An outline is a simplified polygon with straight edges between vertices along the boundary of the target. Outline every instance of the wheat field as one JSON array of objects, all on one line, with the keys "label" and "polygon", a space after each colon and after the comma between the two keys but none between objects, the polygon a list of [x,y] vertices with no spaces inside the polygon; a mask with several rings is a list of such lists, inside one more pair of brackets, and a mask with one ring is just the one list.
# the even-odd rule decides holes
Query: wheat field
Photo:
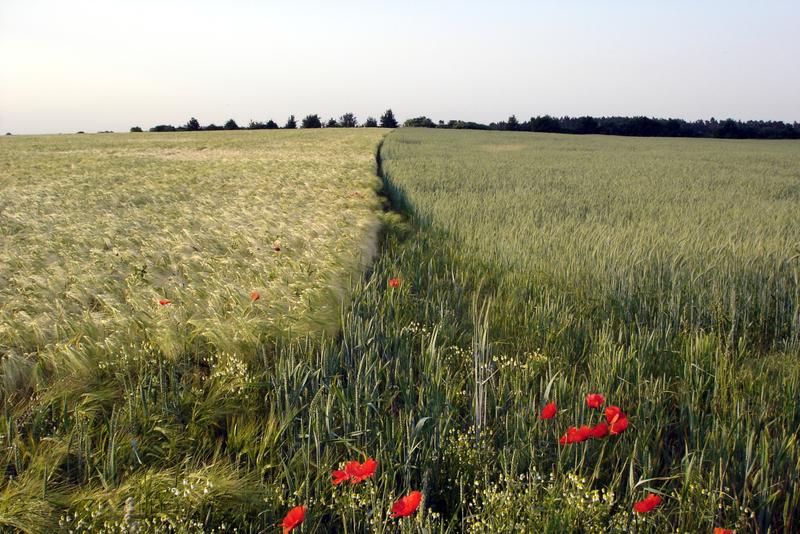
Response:
[{"label": "wheat field", "polygon": [[[791,142],[646,139],[402,128],[394,131],[349,130],[194,133],[13,138],[0,140],[2,323],[0,450],[6,476],[0,489],[0,530],[127,533],[280,532],[285,519],[299,532],[381,533],[588,532],[791,532],[800,526],[798,302],[798,146]],[[373,466],[368,477],[336,485],[352,463]],[[404,496],[418,497],[402,517],[393,517]],[[604,396],[593,405],[586,394]]]}]

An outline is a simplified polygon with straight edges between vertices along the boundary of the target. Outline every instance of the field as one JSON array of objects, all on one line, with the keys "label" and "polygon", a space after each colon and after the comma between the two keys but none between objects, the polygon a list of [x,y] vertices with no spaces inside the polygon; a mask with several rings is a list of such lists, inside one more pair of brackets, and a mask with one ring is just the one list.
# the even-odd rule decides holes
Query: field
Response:
[{"label": "field", "polygon": [[[374,172],[374,152],[384,131],[363,129],[340,133],[327,131],[206,133],[191,134],[19,137],[2,139],[0,154],[0,352],[7,448],[17,439],[55,439],[56,446],[15,449],[14,471],[24,473],[29,460],[17,457],[21,453],[56,455],[58,463],[75,454],[69,440],[89,439],[64,418],[56,436],[42,430],[44,413],[52,416],[51,405],[60,404],[90,428],[130,416],[119,403],[134,392],[130,383],[119,383],[121,373],[150,364],[169,365],[189,359],[193,365],[210,369],[200,378],[221,381],[234,392],[239,389],[248,364],[265,345],[286,337],[338,332],[340,307],[354,277],[360,278],[376,253],[380,207],[375,191],[381,185]],[[92,459],[76,457],[85,482],[97,479]]]},{"label": "field", "polygon": [[[796,142],[645,139],[403,128],[386,135],[377,156],[383,187],[374,175],[377,144],[387,131],[366,129],[12,138],[0,140],[0,289],[3,417],[0,426],[5,477],[0,496],[0,527],[35,532],[60,529],[78,532],[276,532],[290,507],[306,505],[303,532],[712,532],[716,526],[751,533],[800,529],[798,486],[800,409],[800,222],[800,153]],[[599,423],[603,414],[587,407],[586,393],[601,393],[626,413],[629,427],[605,438],[559,444],[569,427]],[[331,474],[347,461],[377,459],[376,475],[359,484],[332,485]],[[423,491],[423,505],[411,518],[391,519],[392,502],[412,490]],[[663,499],[650,513],[633,513],[632,506],[651,491]],[[548,402],[558,405],[552,419],[539,417]]]},{"label": "field", "polygon": [[[374,256],[378,224],[372,151],[382,133],[366,131],[337,136],[299,132],[289,135],[243,133],[151,136],[119,135],[33,137],[5,140],[1,166],[3,253],[0,257],[0,346],[17,354],[75,349],[62,345],[70,339],[84,346],[104,339],[115,348],[145,338],[157,349],[171,356],[207,345],[220,352],[251,351],[261,336],[274,337],[291,328],[303,332],[337,329],[339,302],[352,274],[361,272]],[[251,305],[250,292],[257,291],[265,297]],[[158,307],[161,298],[173,301],[169,307]]]},{"label": "field", "polygon": [[[431,287],[430,272],[439,273],[450,297],[441,299],[442,289],[428,290],[427,308],[445,313],[425,327],[434,332],[463,320],[462,335],[474,341],[460,374],[450,367],[448,381],[470,393],[471,422],[487,440],[484,453],[489,465],[481,464],[467,522],[492,531],[514,530],[508,525],[524,525],[524,531],[662,531],[711,532],[715,527],[738,528],[740,532],[794,531],[798,526],[799,390],[800,273],[799,174],[800,152],[795,142],[735,142],[463,132],[405,129],[389,136],[382,149],[383,169],[394,198],[417,218],[438,254],[410,272],[412,287]],[[631,427],[615,441],[559,446],[555,438],[571,426],[599,419],[586,409],[584,395],[597,391],[628,412]],[[648,491],[661,495],[664,503],[651,515],[630,514],[631,505]],[[535,418],[548,400],[562,408],[552,426]],[[436,334],[436,343],[470,349],[463,339]],[[464,467],[447,477],[458,480]]]},{"label": "field", "polygon": [[430,130],[415,130],[393,136],[385,148],[386,169],[401,184],[418,215],[473,248],[476,255],[520,277],[513,282],[531,289],[525,294],[543,293],[541,307],[563,299],[589,316],[647,326],[661,332],[704,330],[730,334],[729,338],[766,348],[797,347],[800,335],[797,280],[800,273],[800,226],[797,222],[800,194],[798,172],[800,157],[796,142],[764,143],[664,139],[632,140],[608,136],[584,137],[549,135],[492,135],[470,132],[449,136]]}]

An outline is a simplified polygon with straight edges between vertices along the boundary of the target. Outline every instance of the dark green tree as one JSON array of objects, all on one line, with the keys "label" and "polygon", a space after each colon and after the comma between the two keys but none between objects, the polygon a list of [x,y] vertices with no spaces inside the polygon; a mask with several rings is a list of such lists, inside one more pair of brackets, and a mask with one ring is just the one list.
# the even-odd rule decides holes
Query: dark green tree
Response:
[{"label": "dark green tree", "polygon": [[378,124],[377,120],[373,117],[368,117],[364,123],[363,127],[376,127],[379,125]]},{"label": "dark green tree", "polygon": [[515,116],[516,115],[511,115],[508,119],[506,123],[506,130],[512,131],[516,131],[520,129],[520,127],[519,122]]},{"label": "dark green tree", "polygon": [[425,116],[422,116],[414,118],[408,119],[404,122],[404,127],[422,127],[433,128],[437,125],[429,118]]},{"label": "dark green tree", "polygon": [[548,115],[544,116],[537,116],[536,118],[532,118],[529,125],[531,131],[542,132],[560,132],[560,125],[558,119],[552,117]]},{"label": "dark green tree", "polygon": [[311,114],[302,119],[301,128],[321,128],[322,126],[321,122],[317,114]]},{"label": "dark green tree", "polygon": [[224,128],[226,130],[235,130],[239,129],[238,125],[237,124],[233,119],[230,119],[225,123]]},{"label": "dark green tree", "polygon": [[336,128],[340,127],[339,123],[334,118],[330,118],[327,122],[325,126],[328,128]]},{"label": "dark green tree", "polygon": [[397,121],[391,109],[387,109],[385,113],[381,116],[380,121],[380,126],[384,128],[396,128],[398,125]]},{"label": "dark green tree", "polygon": [[589,116],[578,117],[578,125],[577,133],[584,134],[592,134],[597,133],[599,128],[599,124],[597,120],[593,117]]},{"label": "dark green tree", "polygon": [[290,117],[288,118],[284,128],[289,129],[296,129],[297,127],[297,123],[294,115],[290,115]]},{"label": "dark green tree", "polygon": [[188,131],[197,131],[201,129],[201,127],[199,121],[195,118],[193,117],[186,123],[185,128]]},{"label": "dark green tree", "polygon": [[130,132],[133,133],[139,133],[143,131],[141,127],[137,126],[133,126],[135,127],[130,128]]},{"label": "dark green tree", "polygon": [[265,125],[264,124],[265,129],[275,129],[279,128],[278,124],[276,123],[271,119],[270,120],[269,119]]},{"label": "dark green tree", "polygon": [[351,128],[359,126],[357,120],[353,113],[345,113],[340,117],[339,122],[340,126],[346,128]]}]

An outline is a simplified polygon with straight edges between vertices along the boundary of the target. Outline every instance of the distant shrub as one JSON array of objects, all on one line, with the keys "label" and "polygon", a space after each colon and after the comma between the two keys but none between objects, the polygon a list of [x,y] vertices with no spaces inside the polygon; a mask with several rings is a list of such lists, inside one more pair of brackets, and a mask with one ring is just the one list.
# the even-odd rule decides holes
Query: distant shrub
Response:
[{"label": "distant shrub", "polygon": [[278,129],[279,127],[277,123],[270,119],[265,124],[265,129]]},{"label": "distant shrub", "polygon": [[219,126],[212,123],[213,124],[210,124],[204,128],[203,129],[207,131],[216,131],[221,130],[224,128],[221,126]]},{"label": "distant shrub", "polygon": [[176,130],[175,126],[169,125],[157,125],[149,129],[150,132],[175,132]]},{"label": "distant shrub", "polygon": [[333,118],[332,118],[327,121],[325,127],[330,128],[335,128],[340,127],[340,124]]},{"label": "distant shrub", "polygon": [[137,126],[135,126],[130,128],[130,132],[133,133],[140,133],[143,131],[141,127]]},{"label": "distant shrub", "polygon": [[363,126],[366,127],[377,127],[378,123],[376,119],[372,117],[368,117],[365,121]]},{"label": "distant shrub", "polygon": [[225,123],[224,128],[226,130],[238,130],[239,128],[238,124],[232,119],[230,119]]},{"label": "distant shrub", "polygon": [[297,127],[297,123],[294,115],[290,115],[284,127],[284,128],[289,129],[296,129]]}]

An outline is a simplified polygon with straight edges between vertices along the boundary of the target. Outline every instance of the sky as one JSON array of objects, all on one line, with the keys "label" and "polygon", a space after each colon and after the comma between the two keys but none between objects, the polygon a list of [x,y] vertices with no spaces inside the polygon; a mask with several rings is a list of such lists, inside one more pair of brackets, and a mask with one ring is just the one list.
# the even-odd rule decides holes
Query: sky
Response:
[{"label": "sky", "polygon": [[512,114],[523,120],[536,115],[640,115],[689,119],[725,118],[800,121],[800,0],[680,0],[400,1],[347,1],[61,0],[0,0],[0,133],[48,133],[109,130],[126,131],[132,126],[179,125],[196,116],[201,124],[274,120],[282,125],[291,113],[299,118],[315,112],[325,119],[351,111],[361,120],[392,108],[399,120],[422,115],[438,120],[500,121]]}]

